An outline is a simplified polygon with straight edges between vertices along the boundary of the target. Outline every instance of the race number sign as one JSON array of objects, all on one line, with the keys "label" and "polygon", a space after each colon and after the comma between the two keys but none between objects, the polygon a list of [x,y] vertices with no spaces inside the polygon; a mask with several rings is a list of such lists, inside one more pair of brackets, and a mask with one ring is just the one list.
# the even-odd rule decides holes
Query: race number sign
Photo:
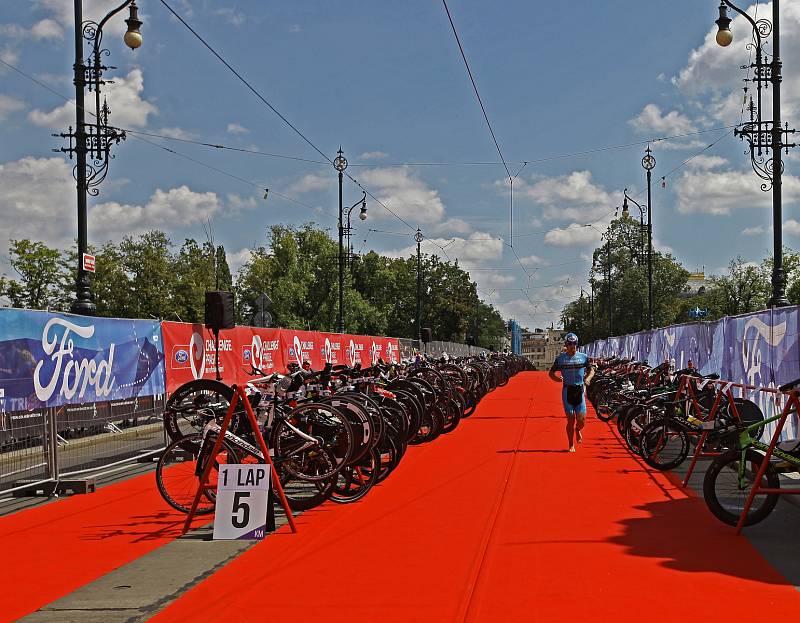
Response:
[{"label": "race number sign", "polygon": [[263,539],[267,528],[267,519],[270,489],[270,466],[265,464],[220,464],[219,471],[213,537],[215,539]]}]

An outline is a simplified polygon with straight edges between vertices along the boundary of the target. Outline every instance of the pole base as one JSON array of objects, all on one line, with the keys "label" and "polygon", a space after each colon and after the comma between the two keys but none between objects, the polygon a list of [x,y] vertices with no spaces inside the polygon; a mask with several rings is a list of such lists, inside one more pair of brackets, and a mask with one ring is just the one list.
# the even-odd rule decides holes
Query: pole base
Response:
[{"label": "pole base", "polygon": [[783,307],[787,307],[792,305],[783,293],[777,297],[771,298],[767,305],[770,308]]}]

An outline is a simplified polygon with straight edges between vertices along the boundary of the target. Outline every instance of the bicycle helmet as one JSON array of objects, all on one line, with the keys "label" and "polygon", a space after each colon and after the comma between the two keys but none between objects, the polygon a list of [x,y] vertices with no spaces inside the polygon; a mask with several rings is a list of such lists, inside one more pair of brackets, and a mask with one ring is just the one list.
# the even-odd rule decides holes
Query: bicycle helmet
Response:
[{"label": "bicycle helmet", "polygon": [[571,332],[566,334],[565,339],[565,344],[578,344],[578,336],[574,333]]}]

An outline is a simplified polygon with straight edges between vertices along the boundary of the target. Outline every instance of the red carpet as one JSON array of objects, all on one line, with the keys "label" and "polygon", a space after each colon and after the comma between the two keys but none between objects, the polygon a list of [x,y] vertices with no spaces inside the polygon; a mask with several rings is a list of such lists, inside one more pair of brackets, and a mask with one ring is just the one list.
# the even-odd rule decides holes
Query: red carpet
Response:
[{"label": "red carpet", "polygon": [[299,517],[296,536],[281,530],[193,589],[152,620],[157,621],[459,621],[603,621],[623,618],[652,621],[675,621],[690,617],[737,618],[748,603],[769,609],[770,616],[795,616],[800,609],[800,595],[744,540],[711,516],[702,500],[687,497],[662,475],[649,473],[620,446],[609,427],[590,416],[585,441],[576,454],[567,454],[559,388],[542,373],[525,373],[484,399],[477,412],[453,433],[423,447],[412,448],[395,474],[357,505],[328,505]]},{"label": "red carpet", "polygon": [[[0,582],[3,597],[0,601],[0,622],[13,621],[178,537],[185,517],[168,506],[159,495],[152,472],[120,483],[98,489],[94,494],[78,495],[36,508],[0,518],[0,541],[2,548],[3,563],[0,569]],[[196,520],[195,526],[208,522],[209,517]]]}]

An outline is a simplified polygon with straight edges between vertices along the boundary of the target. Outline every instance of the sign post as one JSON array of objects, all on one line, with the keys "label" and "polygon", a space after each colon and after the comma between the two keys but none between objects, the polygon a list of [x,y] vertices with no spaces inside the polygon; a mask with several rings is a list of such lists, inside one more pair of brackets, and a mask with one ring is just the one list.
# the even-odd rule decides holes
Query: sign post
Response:
[{"label": "sign post", "polygon": [[215,539],[263,539],[267,528],[271,468],[269,464],[221,464],[219,467],[213,537]]}]

